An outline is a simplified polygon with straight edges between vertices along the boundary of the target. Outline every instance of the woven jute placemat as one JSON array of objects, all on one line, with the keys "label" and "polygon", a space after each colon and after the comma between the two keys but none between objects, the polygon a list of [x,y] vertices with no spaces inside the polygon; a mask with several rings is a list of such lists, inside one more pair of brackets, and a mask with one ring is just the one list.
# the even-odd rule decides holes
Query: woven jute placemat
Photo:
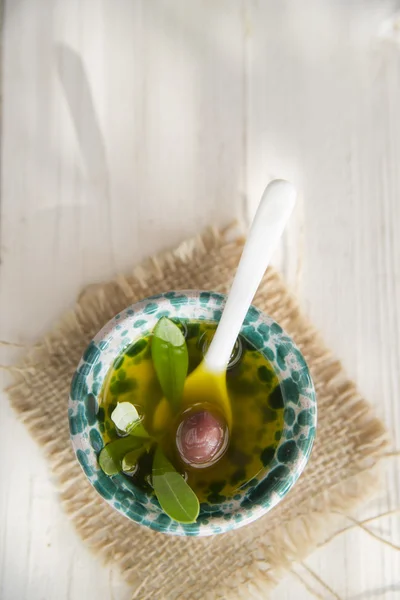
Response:
[{"label": "woven jute placemat", "polygon": [[371,407],[359,394],[354,384],[347,379],[339,362],[324,345],[314,328],[302,313],[280,277],[272,268],[268,271],[253,303],[278,321],[295,340],[309,364],[317,392],[319,416],[317,438],[309,465],[293,489],[280,504],[260,520],[239,530],[211,538],[176,538],[150,531],[135,524],[111,509],[90,485],[76,460],[70,443],[67,416],[67,401],[72,374],[87,343],[109,319],[128,305],[153,294],[174,289],[228,290],[242,250],[243,240],[228,241],[225,231],[208,231],[199,237],[183,243],[174,251],[151,259],[136,267],[132,273],[84,290],[74,307],[35,348],[31,350],[17,370],[15,384],[8,390],[11,402],[35,438],[43,447],[59,486],[63,505],[83,540],[104,559],[118,564],[124,577],[132,584],[133,598],[144,600],[266,598],[268,592],[295,560],[300,560],[340,528],[340,520],[371,493],[376,485],[377,465],[385,452],[387,433],[381,422],[374,417]]}]

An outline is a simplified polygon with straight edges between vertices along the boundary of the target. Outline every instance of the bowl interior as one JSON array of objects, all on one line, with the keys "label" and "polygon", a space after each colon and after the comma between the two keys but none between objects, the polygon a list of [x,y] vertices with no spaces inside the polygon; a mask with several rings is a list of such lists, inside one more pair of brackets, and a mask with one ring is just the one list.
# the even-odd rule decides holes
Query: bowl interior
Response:
[{"label": "bowl interior", "polygon": [[72,380],[68,412],[69,416],[71,439],[78,459],[89,480],[99,493],[117,510],[132,520],[156,530],[179,535],[211,535],[239,527],[256,519],[275,506],[293,485],[306,465],[315,436],[316,406],[314,387],[305,360],[293,341],[275,321],[254,307],[250,307],[240,333],[253,344],[272,364],[280,382],[284,407],[284,422],[282,435],[268,468],[260,473],[241,493],[221,503],[216,504],[202,503],[199,517],[195,524],[178,524],[163,513],[156,499],[134,486],[122,474],[111,477],[104,474],[97,464],[97,456],[103,446],[98,420],[98,396],[107,373],[116,358],[126,347],[150,332],[162,316],[218,321],[226,298],[222,294],[211,292],[184,291],[161,294],[144,300],[124,310],[113,318],[94,338],[85,351]]}]

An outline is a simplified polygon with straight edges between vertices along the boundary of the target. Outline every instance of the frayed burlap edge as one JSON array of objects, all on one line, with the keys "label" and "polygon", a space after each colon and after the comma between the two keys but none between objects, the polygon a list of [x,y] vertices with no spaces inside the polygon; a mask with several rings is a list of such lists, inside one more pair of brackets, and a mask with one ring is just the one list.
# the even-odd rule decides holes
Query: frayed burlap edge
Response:
[{"label": "frayed burlap edge", "polygon": [[[179,540],[162,536],[164,552],[174,557],[179,553],[178,567],[183,571],[184,559],[181,555],[195,553],[226,552],[238,538],[250,560],[231,568],[238,555],[232,554],[225,560],[211,560],[210,565],[218,572],[203,579],[183,575],[177,589],[168,588],[168,577],[159,572],[159,583],[151,583],[137,571],[136,551],[129,553],[121,542],[118,526],[125,532],[128,525],[150,549],[160,545],[160,535],[137,528],[112,511],[88,484],[76,461],[64,430],[61,437],[55,437],[53,427],[49,427],[48,419],[53,414],[44,415],[44,406],[31,401],[50,372],[61,369],[72,376],[77,360],[76,353],[61,352],[65,340],[79,340],[79,353],[106,319],[137,299],[168,289],[196,287],[226,291],[242,249],[242,239],[233,239],[233,229],[220,231],[209,230],[202,235],[181,244],[176,250],[151,259],[136,267],[131,275],[118,277],[112,282],[87,287],[81,295],[74,310],[68,312],[50,334],[28,353],[24,361],[14,371],[15,383],[8,391],[12,404],[36,440],[43,445],[59,486],[63,504],[84,541],[105,560],[118,563],[124,576],[134,587],[133,598],[261,598],[273,587],[294,561],[302,561],[309,552],[339,529],[344,517],[377,489],[380,460],[383,456],[388,442],[386,428],[375,417],[371,408],[360,396],[353,383],[347,380],[340,364],[325,347],[314,327],[302,316],[296,301],[291,297],[277,273],[269,269],[254,303],[269,313],[295,338],[311,368],[319,400],[320,436],[329,437],[336,424],[334,420],[343,420],[336,432],[342,436],[341,427],[348,428],[343,437],[347,444],[346,450],[353,453],[353,463],[344,453],[342,459],[329,455],[329,442],[317,443],[308,468],[288,497],[258,524],[209,540]],[[115,536],[103,536],[98,524],[103,519],[116,524]],[[342,473],[329,475],[322,487],[320,480],[330,468],[333,459]],[[53,424],[56,428],[61,419],[56,414]],[[65,414],[64,404],[56,408]],[[336,446],[338,455],[344,442]],[[97,528],[93,521],[93,512],[97,517]],[[331,444],[336,443],[334,430]]]}]

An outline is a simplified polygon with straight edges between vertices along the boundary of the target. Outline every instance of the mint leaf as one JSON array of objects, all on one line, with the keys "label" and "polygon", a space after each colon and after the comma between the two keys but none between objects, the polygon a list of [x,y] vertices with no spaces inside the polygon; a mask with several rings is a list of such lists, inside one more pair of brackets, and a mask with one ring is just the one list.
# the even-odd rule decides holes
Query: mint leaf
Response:
[{"label": "mint leaf", "polygon": [[182,476],[178,473],[170,462],[166,457],[158,445],[154,456],[152,474],[152,481],[155,493],[163,511],[170,517],[176,521],[183,523],[194,523],[198,517],[199,511],[199,503],[198,498]]},{"label": "mint leaf", "polygon": [[185,339],[179,327],[168,318],[162,317],[158,322],[154,330],[151,349],[154,367],[163,392],[175,412],[179,409],[188,368],[188,353]]}]

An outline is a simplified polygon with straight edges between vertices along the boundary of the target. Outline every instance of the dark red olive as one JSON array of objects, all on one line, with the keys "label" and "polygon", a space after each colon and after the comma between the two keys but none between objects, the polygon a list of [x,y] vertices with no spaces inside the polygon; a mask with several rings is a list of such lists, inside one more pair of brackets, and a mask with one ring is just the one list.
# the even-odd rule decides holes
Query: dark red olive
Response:
[{"label": "dark red olive", "polygon": [[188,414],[182,421],[177,429],[176,442],[179,453],[183,461],[187,464],[198,468],[210,466],[216,462],[222,455],[227,447],[228,435],[228,430],[226,424],[222,419],[205,410],[200,411]]}]

